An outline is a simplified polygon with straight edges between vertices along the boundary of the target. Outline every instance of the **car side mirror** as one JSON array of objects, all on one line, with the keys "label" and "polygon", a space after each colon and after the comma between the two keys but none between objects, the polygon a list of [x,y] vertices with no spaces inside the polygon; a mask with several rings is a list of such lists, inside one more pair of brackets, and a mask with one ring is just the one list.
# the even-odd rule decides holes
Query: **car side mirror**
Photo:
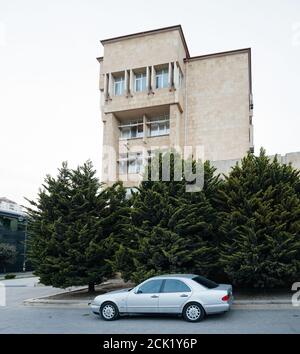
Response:
[{"label": "car side mirror", "polygon": [[142,290],[138,289],[136,292],[136,294],[141,294],[142,292]]}]

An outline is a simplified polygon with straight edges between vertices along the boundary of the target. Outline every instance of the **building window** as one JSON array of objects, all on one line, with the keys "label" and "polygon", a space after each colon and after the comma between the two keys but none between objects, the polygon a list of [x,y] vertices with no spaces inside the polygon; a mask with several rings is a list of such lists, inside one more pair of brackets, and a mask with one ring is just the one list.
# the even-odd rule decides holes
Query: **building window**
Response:
[{"label": "building window", "polygon": [[119,126],[120,130],[120,139],[127,139],[142,138],[143,136],[143,119],[139,119],[139,120],[127,122]]},{"label": "building window", "polygon": [[147,122],[148,126],[148,134],[150,137],[157,136],[165,135],[169,134],[170,129],[169,126],[169,114],[168,116],[167,114],[162,116],[150,118],[151,119]]},{"label": "building window", "polygon": [[137,174],[142,172],[143,168],[143,157],[141,152],[130,152],[128,153],[120,153],[119,158],[119,173],[120,175],[129,174]]},{"label": "building window", "polygon": [[120,96],[124,94],[124,83],[125,85],[124,75],[120,75],[122,76],[114,77],[114,95],[116,96]]},{"label": "building window", "polygon": [[137,92],[141,92],[146,90],[146,73],[138,73],[136,74],[135,75],[135,91]]},{"label": "building window", "polygon": [[156,89],[165,88],[169,87],[168,86],[168,79],[169,73],[168,75],[168,70],[167,68],[163,68],[165,69],[156,70]]}]

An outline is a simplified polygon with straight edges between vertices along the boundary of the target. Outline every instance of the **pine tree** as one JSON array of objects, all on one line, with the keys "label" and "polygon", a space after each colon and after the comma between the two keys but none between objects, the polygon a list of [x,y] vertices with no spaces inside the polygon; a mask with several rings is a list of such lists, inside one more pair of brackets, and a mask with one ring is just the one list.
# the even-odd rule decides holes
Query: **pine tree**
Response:
[{"label": "pine tree", "polygon": [[300,195],[299,191],[300,181],[300,173],[289,165],[281,165],[275,156],[274,161],[267,157],[262,149],[258,157],[249,153],[242,161],[240,165],[234,167],[222,186],[219,195],[219,203],[221,224],[220,225],[220,237],[223,245],[220,257],[220,262],[229,278],[235,285],[247,287],[258,287],[262,288],[273,287],[289,286],[300,277]]},{"label": "pine tree", "polygon": [[64,288],[69,286],[89,284],[89,291],[94,291],[94,285],[112,275],[113,271],[107,259],[110,259],[115,251],[113,240],[119,229],[118,225],[120,212],[126,203],[124,188],[119,184],[104,189],[96,177],[91,162],[88,162],[74,170],[70,170],[65,162],[59,171],[58,178],[46,177],[43,187],[39,192],[37,202],[29,201],[33,207],[28,209],[30,219],[29,224],[29,231],[30,257],[33,263],[35,271],[43,284]]},{"label": "pine tree", "polygon": [[6,271],[6,266],[14,263],[17,256],[16,247],[7,243],[0,242],[0,270],[5,273]]},{"label": "pine tree", "polygon": [[[217,251],[217,242],[215,232],[217,214],[206,194],[212,196],[219,183],[219,178],[213,175],[215,170],[206,162],[204,166],[204,173],[207,178],[202,191],[191,193],[185,191],[187,183],[184,173],[179,181],[174,178],[175,163],[184,164],[182,159],[175,160],[175,155],[172,151],[169,156],[160,154],[155,157],[159,160],[159,170],[154,172],[160,177],[155,181],[151,180],[151,165],[146,169],[145,178],[132,198],[131,216],[122,232],[124,238],[114,260],[114,267],[121,271],[123,278],[139,282],[155,274],[193,272],[208,275],[214,273],[217,267],[218,256]],[[170,159],[170,181],[164,181],[162,174],[162,162],[164,157]],[[197,164],[193,162],[194,170]]]}]

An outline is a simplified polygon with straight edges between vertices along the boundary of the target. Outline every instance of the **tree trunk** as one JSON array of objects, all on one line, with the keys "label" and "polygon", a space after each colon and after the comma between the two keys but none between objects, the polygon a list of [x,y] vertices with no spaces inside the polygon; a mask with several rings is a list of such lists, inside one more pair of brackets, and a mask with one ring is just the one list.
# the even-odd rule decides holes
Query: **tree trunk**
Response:
[{"label": "tree trunk", "polygon": [[91,282],[88,284],[88,292],[91,293],[95,292],[95,283]]}]

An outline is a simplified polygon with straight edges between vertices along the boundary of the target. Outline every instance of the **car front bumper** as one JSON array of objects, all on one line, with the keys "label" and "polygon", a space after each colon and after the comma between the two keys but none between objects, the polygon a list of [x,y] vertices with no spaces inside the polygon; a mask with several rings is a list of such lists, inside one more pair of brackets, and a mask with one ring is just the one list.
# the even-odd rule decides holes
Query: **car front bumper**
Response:
[{"label": "car front bumper", "polygon": [[92,302],[92,303],[89,304],[89,305],[91,312],[92,312],[97,315],[101,314],[100,313],[100,306]]}]

